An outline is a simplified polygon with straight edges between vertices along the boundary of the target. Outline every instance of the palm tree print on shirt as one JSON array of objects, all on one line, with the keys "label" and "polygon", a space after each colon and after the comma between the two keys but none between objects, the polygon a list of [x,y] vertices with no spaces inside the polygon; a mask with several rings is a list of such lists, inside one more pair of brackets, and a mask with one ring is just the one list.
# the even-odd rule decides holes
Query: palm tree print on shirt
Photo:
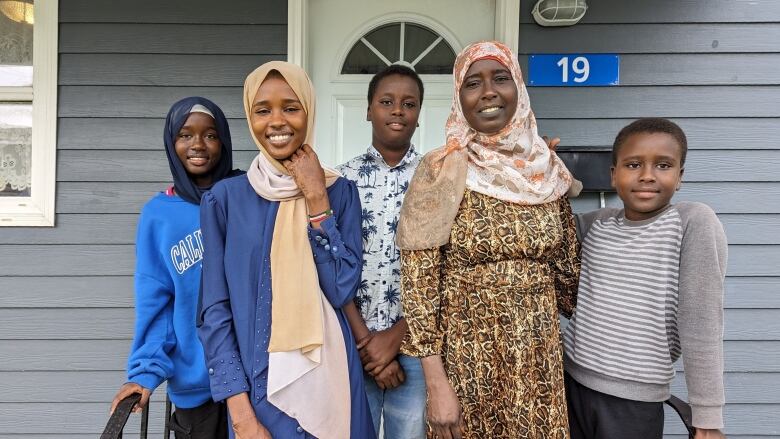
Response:
[{"label": "palm tree print on shirt", "polygon": [[403,199],[421,157],[412,147],[398,165],[394,167],[388,166],[378,151],[371,146],[367,153],[357,157],[338,167],[339,171],[347,178],[355,182],[361,199],[361,221],[363,244],[363,278],[357,292],[355,302],[370,330],[374,331],[387,329],[402,317],[400,282],[400,253],[395,243],[395,235]]}]

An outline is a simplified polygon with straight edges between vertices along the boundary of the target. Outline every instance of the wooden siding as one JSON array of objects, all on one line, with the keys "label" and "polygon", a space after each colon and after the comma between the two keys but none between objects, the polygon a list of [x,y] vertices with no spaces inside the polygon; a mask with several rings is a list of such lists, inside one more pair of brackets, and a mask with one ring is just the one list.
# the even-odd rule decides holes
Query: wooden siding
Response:
[{"label": "wooden siding", "polygon": [[[679,123],[686,132],[690,144],[683,187],[675,199],[701,201],[711,205],[723,223],[730,243],[725,303],[726,432],[730,438],[764,438],[780,436],[780,400],[773,395],[780,391],[780,370],[770,352],[778,343],[780,300],[780,153],[780,45],[780,3],[769,1],[748,2],[720,0],[709,2],[666,0],[653,2],[605,0],[589,2],[589,10],[580,24],[565,28],[543,28],[534,24],[529,12],[534,2],[523,2],[520,33],[520,62],[524,68],[530,53],[616,53],[620,55],[620,86],[575,88],[531,87],[529,91],[542,133],[562,137],[562,150],[609,151],[616,133],[634,118],[645,116],[668,117]],[[600,196],[591,193],[573,201],[576,211],[598,208]],[[667,412],[667,438],[684,438],[679,420]],[[672,392],[687,398],[683,373],[678,374]],[[607,205],[621,205],[615,194],[605,195]]]}]

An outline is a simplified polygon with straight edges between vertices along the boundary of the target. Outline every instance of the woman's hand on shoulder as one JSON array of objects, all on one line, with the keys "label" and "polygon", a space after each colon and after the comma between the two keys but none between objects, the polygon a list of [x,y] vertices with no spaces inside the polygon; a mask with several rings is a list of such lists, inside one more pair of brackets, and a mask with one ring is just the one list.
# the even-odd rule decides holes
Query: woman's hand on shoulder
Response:
[{"label": "woman's hand on shoulder", "polygon": [[546,144],[548,148],[552,151],[556,151],[559,144],[561,140],[557,137],[550,138],[547,136],[542,136],[542,137]]},{"label": "woman's hand on shoulder", "polygon": [[110,412],[112,414],[121,401],[131,395],[136,393],[141,394],[141,400],[132,408],[132,412],[136,413],[142,411],[147,405],[153,390],[151,390],[143,387],[136,383],[128,382],[121,386],[119,390],[112,401]]}]

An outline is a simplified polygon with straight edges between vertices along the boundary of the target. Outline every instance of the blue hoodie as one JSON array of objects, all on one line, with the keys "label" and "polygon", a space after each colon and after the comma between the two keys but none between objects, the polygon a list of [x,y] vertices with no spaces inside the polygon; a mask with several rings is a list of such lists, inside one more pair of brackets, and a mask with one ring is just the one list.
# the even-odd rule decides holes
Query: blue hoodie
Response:
[{"label": "blue hoodie", "polygon": [[167,117],[164,138],[175,189],[156,194],[143,208],[138,225],[136,241],[136,270],[135,274],[136,316],[135,333],[127,367],[129,381],[153,390],[164,381],[168,380],[168,393],[175,406],[183,408],[194,408],[211,399],[209,383],[203,349],[196,332],[196,310],[200,285],[203,248],[200,229],[199,206],[200,196],[205,188],[199,188],[191,181],[175,152],[175,137],[188,117],[193,106],[198,104],[207,108],[213,115],[222,145],[222,156],[214,175],[214,182],[233,174],[230,135],[227,121],[218,106],[203,98],[192,97],[174,103]]}]

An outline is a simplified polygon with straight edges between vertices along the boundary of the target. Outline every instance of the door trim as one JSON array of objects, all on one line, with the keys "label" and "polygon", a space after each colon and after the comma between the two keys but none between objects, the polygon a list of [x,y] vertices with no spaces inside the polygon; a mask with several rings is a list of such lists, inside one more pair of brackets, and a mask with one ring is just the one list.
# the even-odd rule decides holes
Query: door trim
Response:
[{"label": "door trim", "polygon": [[[306,69],[308,60],[307,41],[308,15],[308,0],[288,0],[288,35],[287,60]],[[505,44],[516,54],[519,42],[520,8],[520,0],[496,0],[495,7],[496,14],[494,22],[494,38]]]}]

